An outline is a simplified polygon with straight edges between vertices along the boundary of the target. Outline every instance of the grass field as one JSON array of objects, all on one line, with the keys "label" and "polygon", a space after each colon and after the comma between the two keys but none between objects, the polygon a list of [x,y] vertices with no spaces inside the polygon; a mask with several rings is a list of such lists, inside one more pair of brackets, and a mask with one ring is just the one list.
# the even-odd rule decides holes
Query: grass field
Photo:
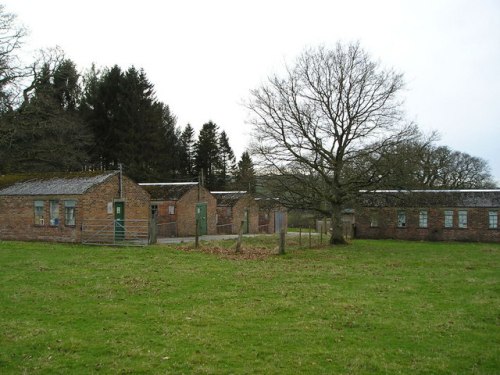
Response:
[{"label": "grass field", "polygon": [[112,373],[222,374],[500,374],[500,244],[430,243],[387,241],[356,241],[348,247],[298,249],[291,240],[285,256],[267,255],[265,249],[277,246],[275,238],[246,239],[243,255],[228,255],[233,242],[204,244],[203,251],[196,251],[186,245],[182,248],[155,246],[143,248],[117,248],[35,243],[0,242],[0,374]]}]

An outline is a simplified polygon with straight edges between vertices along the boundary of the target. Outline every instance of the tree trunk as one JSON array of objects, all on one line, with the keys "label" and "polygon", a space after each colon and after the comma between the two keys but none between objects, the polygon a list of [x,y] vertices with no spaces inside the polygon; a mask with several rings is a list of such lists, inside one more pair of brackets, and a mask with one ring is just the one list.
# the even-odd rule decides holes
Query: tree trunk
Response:
[{"label": "tree trunk", "polygon": [[331,224],[332,226],[332,232],[330,240],[330,244],[348,244],[344,237],[343,233],[342,216],[342,211],[340,206],[334,206],[332,210]]}]

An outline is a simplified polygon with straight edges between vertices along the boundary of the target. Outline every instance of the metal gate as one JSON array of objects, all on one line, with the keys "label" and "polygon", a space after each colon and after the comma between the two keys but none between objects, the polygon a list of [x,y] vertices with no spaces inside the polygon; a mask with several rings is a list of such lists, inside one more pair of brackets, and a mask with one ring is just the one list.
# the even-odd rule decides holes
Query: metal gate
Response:
[{"label": "metal gate", "polygon": [[109,220],[89,219],[82,222],[81,242],[84,244],[107,245],[142,246],[149,244],[149,224],[148,220]]}]

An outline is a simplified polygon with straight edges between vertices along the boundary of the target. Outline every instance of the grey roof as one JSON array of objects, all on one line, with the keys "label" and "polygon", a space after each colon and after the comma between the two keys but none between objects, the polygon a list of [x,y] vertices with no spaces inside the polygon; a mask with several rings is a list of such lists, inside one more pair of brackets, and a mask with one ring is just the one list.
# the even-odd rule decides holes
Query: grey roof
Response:
[{"label": "grey roof", "polygon": [[471,189],[469,190],[404,190],[400,191],[394,190],[380,190],[371,192],[363,191],[363,195],[361,201],[363,206],[372,207],[383,207],[381,206],[392,207],[402,206],[411,207],[423,206],[436,207],[480,207],[484,208],[493,207],[500,207],[500,189]]},{"label": "grey roof", "polygon": [[21,195],[27,195],[31,196],[40,195],[79,195],[83,194],[93,187],[103,182],[119,172],[116,171],[90,176],[83,176],[79,174],[72,176],[70,173],[63,177],[41,178],[37,178],[19,182],[4,188],[0,189],[0,195],[6,196]]},{"label": "grey roof", "polygon": [[148,192],[153,200],[164,200],[171,201],[178,200],[185,194],[189,191],[194,188],[198,188],[198,183],[192,182],[187,182],[183,183],[139,183],[140,186]]},{"label": "grey roof", "polygon": [[240,199],[248,195],[246,191],[213,191],[210,193],[216,197],[217,201],[217,206],[222,207],[231,207],[235,205],[238,201]]}]

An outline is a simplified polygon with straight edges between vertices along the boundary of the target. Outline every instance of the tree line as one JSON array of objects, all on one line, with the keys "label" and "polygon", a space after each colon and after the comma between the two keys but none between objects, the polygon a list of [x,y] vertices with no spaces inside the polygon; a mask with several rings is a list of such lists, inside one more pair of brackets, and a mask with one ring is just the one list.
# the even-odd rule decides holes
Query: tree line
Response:
[{"label": "tree line", "polygon": [[123,69],[117,65],[99,70],[94,65],[80,75],[75,63],[58,48],[41,51],[33,63],[27,67],[22,66],[16,54],[21,47],[26,32],[15,24],[15,17],[0,7],[0,173],[97,170],[116,169],[120,163],[126,174],[138,181],[183,181],[202,180],[209,189],[251,189],[255,186],[253,167],[249,154],[244,152],[238,164],[226,133],[210,120],[203,125],[197,137],[190,123],[181,129],[169,106],[157,99],[153,84],[148,78],[144,70],[133,67]]}]

